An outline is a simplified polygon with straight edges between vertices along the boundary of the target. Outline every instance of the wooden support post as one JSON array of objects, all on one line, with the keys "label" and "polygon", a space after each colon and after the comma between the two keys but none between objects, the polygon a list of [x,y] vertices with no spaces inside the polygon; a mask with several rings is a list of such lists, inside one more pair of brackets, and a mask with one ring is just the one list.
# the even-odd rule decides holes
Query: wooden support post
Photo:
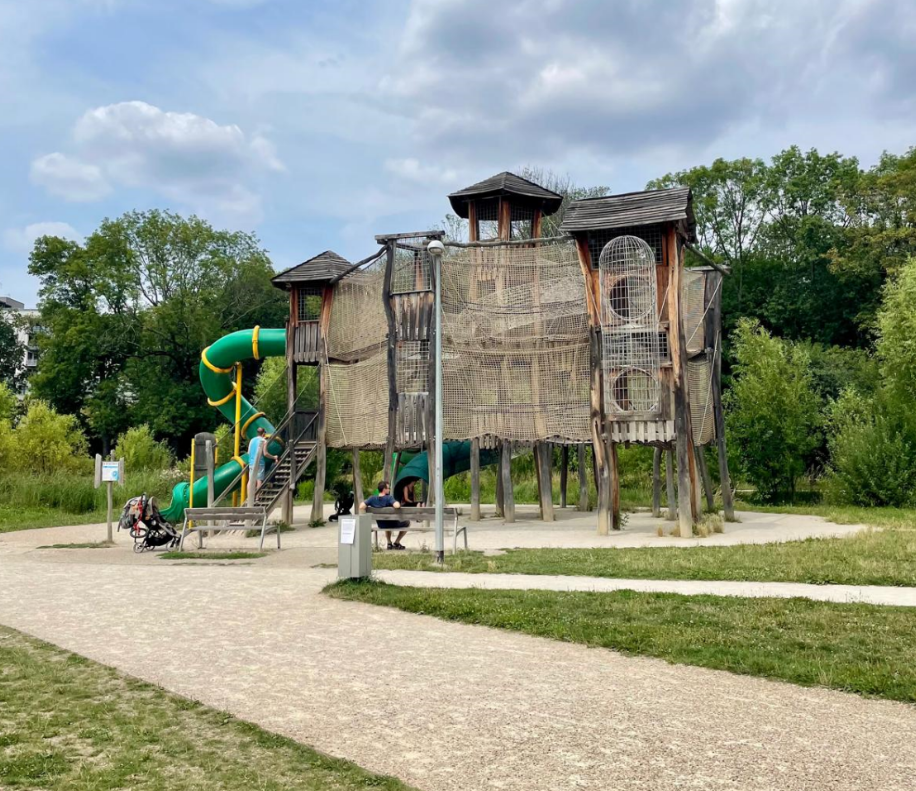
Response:
[{"label": "wooden support post", "polygon": [[704,492],[706,503],[707,512],[714,512],[715,508],[714,489],[706,461],[704,450],[702,446],[695,447],[697,465]]},{"label": "wooden support post", "polygon": [[471,508],[470,519],[473,521],[479,521],[481,517],[480,508],[480,457],[479,438],[473,438],[471,446],[470,472],[471,478]]},{"label": "wooden support post", "polygon": [[387,255],[382,292],[382,299],[387,321],[388,332],[387,345],[388,391],[388,432],[384,457],[382,478],[393,483],[393,459],[396,439],[398,402],[396,361],[397,337],[397,329],[392,300],[391,287],[393,272],[395,249],[395,243],[392,239],[387,244]]},{"label": "wooden support post", "polygon": [[619,469],[618,465],[617,444],[609,441],[608,444],[608,464],[610,495],[611,526],[613,530],[621,530],[620,504]]},{"label": "wooden support post", "polygon": [[578,459],[579,494],[577,508],[581,512],[585,512],[589,511],[588,491],[588,480],[586,456],[586,448],[585,444],[578,444]]},{"label": "wooden support post", "polygon": [[364,500],[363,487],[360,464],[360,450],[356,447],[352,452],[353,481],[354,487],[354,503],[355,509],[354,513],[358,513],[359,506]]},{"label": "wooden support post", "polygon": [[590,350],[590,422],[598,502],[597,535],[609,535],[612,525],[612,510],[609,466],[604,437],[606,424],[603,406],[603,382],[601,360],[601,333],[600,318],[594,274],[592,270],[589,252],[585,237],[576,239],[579,262],[585,281],[588,315]]},{"label": "wooden support post", "polygon": [[569,445],[563,444],[561,450],[560,488],[560,507],[564,509],[567,507],[568,473],[569,463]]},{"label": "wooden support post", "polygon": [[678,514],[679,536],[690,538],[693,534],[693,524],[698,515],[695,491],[695,463],[693,449],[693,439],[687,389],[687,355],[681,304],[682,261],[676,231],[672,225],[666,237],[669,268],[668,298],[670,329],[669,338],[674,388],[674,407],[678,484]]},{"label": "wooden support post", "polygon": [[666,485],[667,507],[667,514],[666,519],[674,522],[677,518],[677,502],[674,475],[674,454],[673,449],[669,447],[665,451]]},{"label": "wooden support post", "polygon": [[727,458],[724,415],[721,388],[721,357],[722,353],[721,342],[721,286],[722,274],[715,277],[710,276],[713,284],[712,305],[707,314],[707,337],[714,339],[711,378],[711,389],[720,479],[724,515],[725,521],[736,521],[734,504]]},{"label": "wooden support post", "polygon": [[535,455],[537,462],[538,482],[541,516],[542,520],[548,522],[555,521],[555,516],[552,497],[552,450],[550,444],[546,442],[537,442],[535,446]]},{"label": "wooden support post", "polygon": [[[287,330],[287,352],[286,356],[287,374],[287,412],[291,413],[296,409],[297,393],[298,365],[294,362],[293,354],[294,348],[293,338],[295,331],[295,325],[289,324]],[[294,518],[294,503],[296,487],[296,481],[291,475],[288,487],[283,497],[281,516],[282,520],[288,525],[292,525]],[[294,418],[292,425],[295,432],[296,427]]]},{"label": "wooden support post", "polygon": [[655,446],[653,456],[652,501],[652,516],[659,519],[661,515],[661,463],[662,449]]},{"label": "wooden support post", "polygon": [[311,514],[311,522],[324,522],[324,492],[326,479],[327,429],[326,421],[328,381],[327,365],[323,363],[319,365],[319,400],[317,421],[316,450],[316,472]]},{"label": "wooden support post", "polygon": [[499,444],[500,454],[500,460],[496,470],[496,484],[495,489],[496,505],[496,515],[503,518],[505,511],[505,502],[503,485],[501,453],[502,443]]},{"label": "wooden support post", "polygon": [[504,440],[502,444],[500,471],[500,475],[502,483],[503,503],[503,518],[506,523],[514,523],[515,519],[515,509],[513,485],[511,475],[511,464],[512,450],[510,441]]}]

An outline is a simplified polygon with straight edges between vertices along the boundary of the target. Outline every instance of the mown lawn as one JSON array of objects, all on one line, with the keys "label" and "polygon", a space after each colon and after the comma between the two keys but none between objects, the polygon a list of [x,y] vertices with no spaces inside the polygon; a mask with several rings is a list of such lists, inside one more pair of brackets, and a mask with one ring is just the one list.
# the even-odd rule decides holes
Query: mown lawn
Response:
[{"label": "mown lawn", "polygon": [[371,774],[351,763],[328,756],[220,712],[182,698],[1,626],[0,631],[0,789],[47,789],[51,791],[105,791],[128,788],[137,791],[281,791],[287,789],[349,791],[353,789],[382,789],[407,791],[408,787],[396,779]]},{"label": "mown lawn", "polygon": [[913,527],[912,512],[905,516],[884,514],[887,529],[864,531],[848,538],[824,538],[766,544],[749,544],[715,547],[705,546],[579,549],[510,549],[504,555],[486,556],[478,552],[463,552],[447,556],[444,568],[434,563],[429,553],[378,553],[373,556],[374,566],[381,569],[411,569],[429,571],[458,571],[474,573],[545,574],[621,578],[771,581],[783,581],[824,584],[916,586],[916,531]]},{"label": "mown lawn", "polygon": [[30,507],[24,507],[0,505],[0,533],[59,526],[104,523],[106,518],[106,511],[92,511],[85,513],[70,513],[58,508],[36,506]]},{"label": "mown lawn", "polygon": [[804,599],[751,599],[622,591],[610,593],[420,588],[396,586],[375,582],[341,582],[324,589],[333,598],[364,602],[471,624],[477,624],[632,654],[661,658],[672,663],[687,664],[786,681],[805,686],[818,686],[913,703],[916,699],[916,613],[913,608],[817,602]]},{"label": "mown lawn", "polygon": [[266,556],[267,552],[260,552],[237,550],[231,551],[168,551],[158,555],[161,560],[248,560],[261,558]]}]

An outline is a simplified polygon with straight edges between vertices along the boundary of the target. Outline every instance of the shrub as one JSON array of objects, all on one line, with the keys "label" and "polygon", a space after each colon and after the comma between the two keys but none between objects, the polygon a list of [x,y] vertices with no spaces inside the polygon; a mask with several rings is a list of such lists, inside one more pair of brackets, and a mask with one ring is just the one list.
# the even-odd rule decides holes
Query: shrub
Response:
[{"label": "shrub", "polygon": [[78,458],[87,454],[87,444],[74,416],[59,414],[44,401],[36,400],[29,404],[25,415],[20,421],[13,433],[15,452],[33,472],[46,474],[63,470],[72,470],[78,466]]},{"label": "shrub", "polygon": [[156,441],[148,425],[144,424],[129,429],[118,437],[115,448],[116,457],[124,459],[126,469],[136,471],[163,470],[170,467],[173,460],[171,452],[164,443]]},{"label": "shrub", "polygon": [[826,493],[829,500],[838,503],[865,506],[901,506],[913,503],[916,478],[916,430],[913,419],[908,414],[897,409],[883,396],[868,399],[854,391],[845,391],[829,408],[829,433],[830,465],[826,479]]},{"label": "shrub", "polygon": [[805,472],[808,456],[819,445],[819,400],[815,392],[805,350],[786,341],[772,337],[755,322],[745,319],[739,322],[734,338],[735,380],[726,397],[729,445],[740,472],[756,487],[759,498],[766,501],[794,493],[797,479]]}]

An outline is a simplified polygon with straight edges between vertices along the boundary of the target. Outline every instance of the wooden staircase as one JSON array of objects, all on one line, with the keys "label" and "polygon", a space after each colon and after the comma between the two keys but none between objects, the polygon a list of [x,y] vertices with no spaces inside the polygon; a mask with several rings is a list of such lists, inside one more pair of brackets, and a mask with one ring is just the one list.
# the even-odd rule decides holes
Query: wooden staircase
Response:
[{"label": "wooden staircase", "polygon": [[[294,486],[303,476],[316,455],[317,443],[310,440],[300,440],[292,445],[292,449],[287,448],[270,469],[255,498],[255,505],[266,508],[268,516],[279,503],[290,486]],[[295,461],[295,481],[291,481],[291,470],[293,457]]]}]

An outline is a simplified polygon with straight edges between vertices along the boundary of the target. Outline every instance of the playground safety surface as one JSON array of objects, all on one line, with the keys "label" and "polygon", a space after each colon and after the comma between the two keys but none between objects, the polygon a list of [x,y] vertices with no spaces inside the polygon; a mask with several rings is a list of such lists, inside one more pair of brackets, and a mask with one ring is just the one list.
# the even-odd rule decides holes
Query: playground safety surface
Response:
[{"label": "playground safety surface", "polygon": [[[641,658],[327,598],[319,590],[334,577],[334,569],[285,566],[283,559],[310,556],[316,563],[333,559],[332,550],[304,547],[243,566],[181,565],[131,553],[124,539],[113,549],[34,550],[39,545],[79,540],[73,527],[4,535],[0,541],[0,622],[377,771],[394,774],[426,791],[461,789],[681,789],[909,789],[916,772],[916,707]],[[299,534],[283,534],[288,547]]]}]

